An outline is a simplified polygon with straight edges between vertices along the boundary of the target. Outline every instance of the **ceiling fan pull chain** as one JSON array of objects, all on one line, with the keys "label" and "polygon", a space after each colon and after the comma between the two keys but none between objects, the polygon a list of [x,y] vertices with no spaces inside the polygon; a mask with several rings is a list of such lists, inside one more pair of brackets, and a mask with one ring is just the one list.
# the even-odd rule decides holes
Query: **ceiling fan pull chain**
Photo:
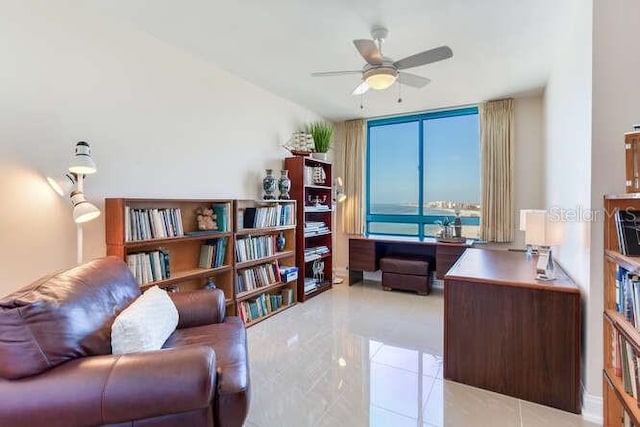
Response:
[{"label": "ceiling fan pull chain", "polygon": [[402,85],[400,81],[398,81],[398,94],[399,94],[397,102],[400,103],[402,103],[402,88],[401,90]]},{"label": "ceiling fan pull chain", "polygon": [[360,108],[362,111],[364,108],[364,91],[362,94],[361,92]]}]

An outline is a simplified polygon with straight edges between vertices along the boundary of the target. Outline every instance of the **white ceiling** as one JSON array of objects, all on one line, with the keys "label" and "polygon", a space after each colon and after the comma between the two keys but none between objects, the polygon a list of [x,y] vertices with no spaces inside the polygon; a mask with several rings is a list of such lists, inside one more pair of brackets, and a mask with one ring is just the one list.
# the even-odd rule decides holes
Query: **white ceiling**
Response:
[{"label": "white ceiling", "polygon": [[[225,0],[91,0],[93,6],[103,12],[124,20],[162,40],[212,62],[236,75],[333,120],[360,117],[372,117],[478,103],[485,100],[537,92],[544,88],[565,29],[571,27],[574,0]],[[370,38],[370,27],[375,24],[384,24],[390,32],[384,47],[385,55],[397,60],[409,55],[445,44],[453,48],[453,59],[409,70],[432,80],[424,89],[402,88],[403,104],[397,104],[397,84],[385,91],[371,91],[364,97],[364,110],[360,109],[360,97],[349,94],[359,83],[359,75],[321,78],[312,78],[309,73],[317,71],[360,69],[364,62],[351,43],[354,38]]]}]

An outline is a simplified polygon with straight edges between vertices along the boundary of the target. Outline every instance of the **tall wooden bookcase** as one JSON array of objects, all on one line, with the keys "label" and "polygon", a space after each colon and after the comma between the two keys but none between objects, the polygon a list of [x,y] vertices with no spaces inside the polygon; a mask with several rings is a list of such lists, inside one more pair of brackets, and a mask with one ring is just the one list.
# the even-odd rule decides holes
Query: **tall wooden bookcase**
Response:
[{"label": "tall wooden bookcase", "polygon": [[621,374],[617,368],[620,364],[613,359],[620,359],[619,342],[620,338],[629,343],[636,355],[640,355],[640,332],[617,309],[618,298],[617,271],[620,266],[629,272],[640,274],[640,257],[631,257],[620,254],[614,212],[618,210],[623,211],[627,209],[640,210],[640,193],[631,193],[622,195],[604,196],[604,292],[603,337],[604,359],[603,383],[604,399],[604,427],[617,427],[625,425],[623,418],[625,412],[632,425],[640,427],[640,410],[637,399],[625,390]]},{"label": "tall wooden bookcase", "polygon": [[[270,310],[251,320],[244,318],[246,326],[250,326],[270,317],[295,304],[297,287],[295,281],[286,283],[274,279],[263,286],[240,292],[237,286],[237,277],[245,270],[277,262],[291,266],[295,265],[296,228],[296,201],[266,202],[245,200],[193,199],[159,199],[107,198],[105,202],[105,219],[107,255],[116,256],[126,262],[129,255],[162,250],[168,254],[170,278],[152,281],[141,285],[142,290],[155,286],[181,291],[203,288],[210,279],[224,292],[228,314],[241,314],[238,310],[240,303],[254,300],[261,295],[273,295],[284,289],[291,289],[291,304]],[[184,235],[176,237],[152,238],[134,240],[127,236],[127,230],[137,226],[131,222],[130,212],[134,210],[156,210],[160,211],[179,210]],[[265,226],[246,228],[241,220],[247,208],[278,208],[284,205],[291,205],[291,223],[283,226]],[[196,212],[197,208],[208,208],[213,205],[225,207],[227,213],[223,231],[202,232],[197,230]],[[236,251],[237,241],[250,237],[264,237],[272,247],[269,255],[257,256],[239,262]],[[221,265],[215,268],[200,268],[201,246],[215,242],[219,239],[226,239]],[[280,234],[287,240],[282,252],[275,249],[275,237]]]},{"label": "tall wooden bookcase", "polygon": [[[285,159],[285,167],[289,172],[291,187],[290,196],[298,202],[297,226],[296,263],[299,269],[298,286],[298,301],[302,302],[331,288],[333,267],[332,262],[333,246],[333,212],[334,206],[332,186],[333,179],[332,166],[330,162],[302,156],[293,156]],[[323,272],[324,280],[319,281],[313,290],[305,292],[305,280],[314,279],[313,266],[315,261],[324,264]],[[308,225],[312,223],[324,223],[326,228],[319,231]],[[313,254],[314,248],[326,248],[328,252],[319,251]],[[320,200],[319,204],[313,201]]]}]

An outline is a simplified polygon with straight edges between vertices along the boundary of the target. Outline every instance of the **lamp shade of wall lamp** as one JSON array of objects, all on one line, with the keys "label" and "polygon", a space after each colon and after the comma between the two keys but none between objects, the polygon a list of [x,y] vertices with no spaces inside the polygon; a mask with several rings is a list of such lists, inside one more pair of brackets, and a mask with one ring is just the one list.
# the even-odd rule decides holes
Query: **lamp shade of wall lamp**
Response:
[{"label": "lamp shade of wall lamp", "polygon": [[83,141],[81,141],[76,144],[74,156],[68,169],[71,173],[85,175],[96,173],[97,169],[96,165],[91,156],[91,150],[89,144]]},{"label": "lamp shade of wall lamp", "polygon": [[344,192],[343,187],[343,183],[342,178],[338,177],[334,179],[334,202],[339,203],[340,203],[344,202],[347,198],[346,194]]},{"label": "lamp shade of wall lamp", "polygon": [[396,80],[398,74],[396,69],[389,67],[381,67],[369,70],[364,72],[364,78],[370,88],[378,90],[386,89],[392,85]]},{"label": "lamp shade of wall lamp", "polygon": [[87,222],[92,220],[100,216],[100,210],[94,205],[86,200],[84,193],[77,191],[73,191],[71,194],[71,200],[73,207],[73,218],[75,222],[79,224]]},{"label": "lamp shade of wall lamp", "polygon": [[46,177],[49,184],[58,195],[62,197],[68,196],[77,182],[75,175],[71,173],[66,173],[58,178]]}]

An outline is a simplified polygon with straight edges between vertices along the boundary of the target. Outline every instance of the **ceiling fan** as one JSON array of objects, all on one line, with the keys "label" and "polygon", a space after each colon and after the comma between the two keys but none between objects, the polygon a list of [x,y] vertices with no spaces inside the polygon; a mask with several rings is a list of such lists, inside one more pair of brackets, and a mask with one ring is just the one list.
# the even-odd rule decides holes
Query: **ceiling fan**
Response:
[{"label": "ceiling fan", "polygon": [[311,73],[313,77],[319,77],[338,76],[352,74],[361,74],[362,83],[355,88],[352,94],[357,95],[363,94],[370,89],[382,90],[391,86],[396,80],[402,84],[418,88],[423,87],[429,83],[430,79],[417,75],[405,72],[404,70],[444,60],[453,57],[453,51],[447,46],[442,46],[415,54],[397,61],[382,55],[382,44],[388,34],[388,29],[376,25],[370,32],[374,40],[364,39],[353,40],[354,45],[366,62],[361,70],[336,71]]}]

